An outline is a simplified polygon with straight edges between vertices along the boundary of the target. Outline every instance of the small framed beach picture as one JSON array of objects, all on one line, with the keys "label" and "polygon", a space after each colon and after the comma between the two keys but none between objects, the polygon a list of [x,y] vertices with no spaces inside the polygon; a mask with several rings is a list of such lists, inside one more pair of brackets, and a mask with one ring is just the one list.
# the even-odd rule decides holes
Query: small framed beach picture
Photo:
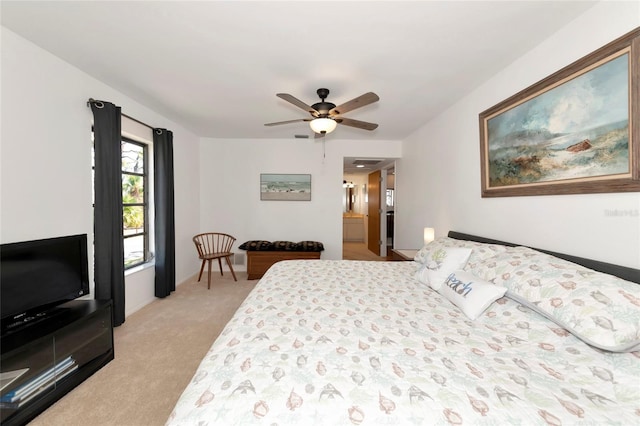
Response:
[{"label": "small framed beach picture", "polygon": [[260,199],[268,201],[311,201],[311,174],[260,174]]}]

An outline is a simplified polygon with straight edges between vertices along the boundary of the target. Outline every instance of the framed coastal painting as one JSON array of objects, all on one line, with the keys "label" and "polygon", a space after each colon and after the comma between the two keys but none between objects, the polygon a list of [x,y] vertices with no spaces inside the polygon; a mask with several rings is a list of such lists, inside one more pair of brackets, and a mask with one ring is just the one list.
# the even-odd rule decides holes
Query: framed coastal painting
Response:
[{"label": "framed coastal painting", "polygon": [[483,197],[566,194],[640,191],[640,69],[640,29],[636,29],[495,106],[480,114],[481,180]]},{"label": "framed coastal painting", "polygon": [[260,174],[260,199],[271,201],[311,201],[311,174]]}]

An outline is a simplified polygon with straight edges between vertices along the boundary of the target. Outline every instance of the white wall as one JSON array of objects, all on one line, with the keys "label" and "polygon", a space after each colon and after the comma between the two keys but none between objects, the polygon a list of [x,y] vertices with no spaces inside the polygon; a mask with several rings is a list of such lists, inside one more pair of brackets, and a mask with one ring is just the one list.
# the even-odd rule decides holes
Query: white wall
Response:
[{"label": "white wall", "polygon": [[[450,229],[572,254],[637,268],[640,264],[640,193],[492,198],[480,198],[479,124],[478,114],[640,25],[640,2],[602,2],[593,7],[446,111],[410,136],[403,144],[403,159],[397,162],[398,188],[397,195],[399,208],[396,223],[397,247],[422,247],[422,229],[426,226],[435,227],[437,236],[444,236]],[[606,213],[616,209],[636,214],[625,216],[611,216]]]},{"label": "white wall", "polygon": [[[92,234],[91,130],[92,114],[86,103],[89,98],[108,100],[122,107],[123,113],[155,126],[171,129],[174,133],[176,228],[176,278],[179,283],[196,272],[198,267],[191,238],[198,231],[199,211],[198,138],[180,126],[77,69],[3,27],[2,32],[2,56],[1,131],[0,158],[1,170],[0,239],[2,243],[81,233]],[[126,277],[126,315],[153,300],[153,268]],[[91,242],[89,248],[92,259]]]},{"label": "white wall", "polygon": [[[289,139],[285,140],[242,140],[202,139],[200,149],[201,208],[200,213],[202,231],[213,231],[229,233],[237,238],[236,250],[238,245],[247,240],[288,240],[293,241],[310,240],[321,241],[324,245],[323,259],[342,259],[342,234],[343,158],[361,156],[369,158],[392,158],[401,156],[401,141],[361,141],[336,139],[332,134],[325,143],[312,140]],[[312,198],[310,202],[260,201],[260,173],[312,174]]]}]

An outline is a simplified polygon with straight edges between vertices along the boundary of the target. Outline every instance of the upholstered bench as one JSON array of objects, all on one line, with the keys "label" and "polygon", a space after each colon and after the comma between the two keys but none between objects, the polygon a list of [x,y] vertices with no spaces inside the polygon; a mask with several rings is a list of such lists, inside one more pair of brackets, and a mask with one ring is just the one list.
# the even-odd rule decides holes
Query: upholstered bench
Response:
[{"label": "upholstered bench", "polygon": [[277,262],[285,260],[308,259],[319,259],[324,248],[322,243],[313,241],[304,241],[296,243],[287,241],[278,241],[272,242],[260,240],[248,241],[240,245],[239,248],[247,251],[247,267],[248,279],[252,280],[261,278],[270,267]]}]

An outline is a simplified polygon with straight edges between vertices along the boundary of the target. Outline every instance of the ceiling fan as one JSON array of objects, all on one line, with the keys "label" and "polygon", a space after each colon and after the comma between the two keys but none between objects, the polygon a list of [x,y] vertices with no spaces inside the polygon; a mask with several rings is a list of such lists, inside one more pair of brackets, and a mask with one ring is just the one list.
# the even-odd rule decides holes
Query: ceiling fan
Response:
[{"label": "ceiling fan", "polygon": [[311,118],[299,119],[270,123],[265,124],[265,126],[271,126],[291,123],[303,121],[308,122],[316,137],[323,137],[334,130],[338,124],[345,125],[371,131],[377,128],[378,124],[342,117],[341,114],[367,105],[378,101],[379,97],[371,91],[338,106],[330,102],[325,101],[330,92],[329,89],[321,88],[316,91],[321,101],[310,106],[289,94],[279,92],[276,96],[306,111],[311,114]]}]

